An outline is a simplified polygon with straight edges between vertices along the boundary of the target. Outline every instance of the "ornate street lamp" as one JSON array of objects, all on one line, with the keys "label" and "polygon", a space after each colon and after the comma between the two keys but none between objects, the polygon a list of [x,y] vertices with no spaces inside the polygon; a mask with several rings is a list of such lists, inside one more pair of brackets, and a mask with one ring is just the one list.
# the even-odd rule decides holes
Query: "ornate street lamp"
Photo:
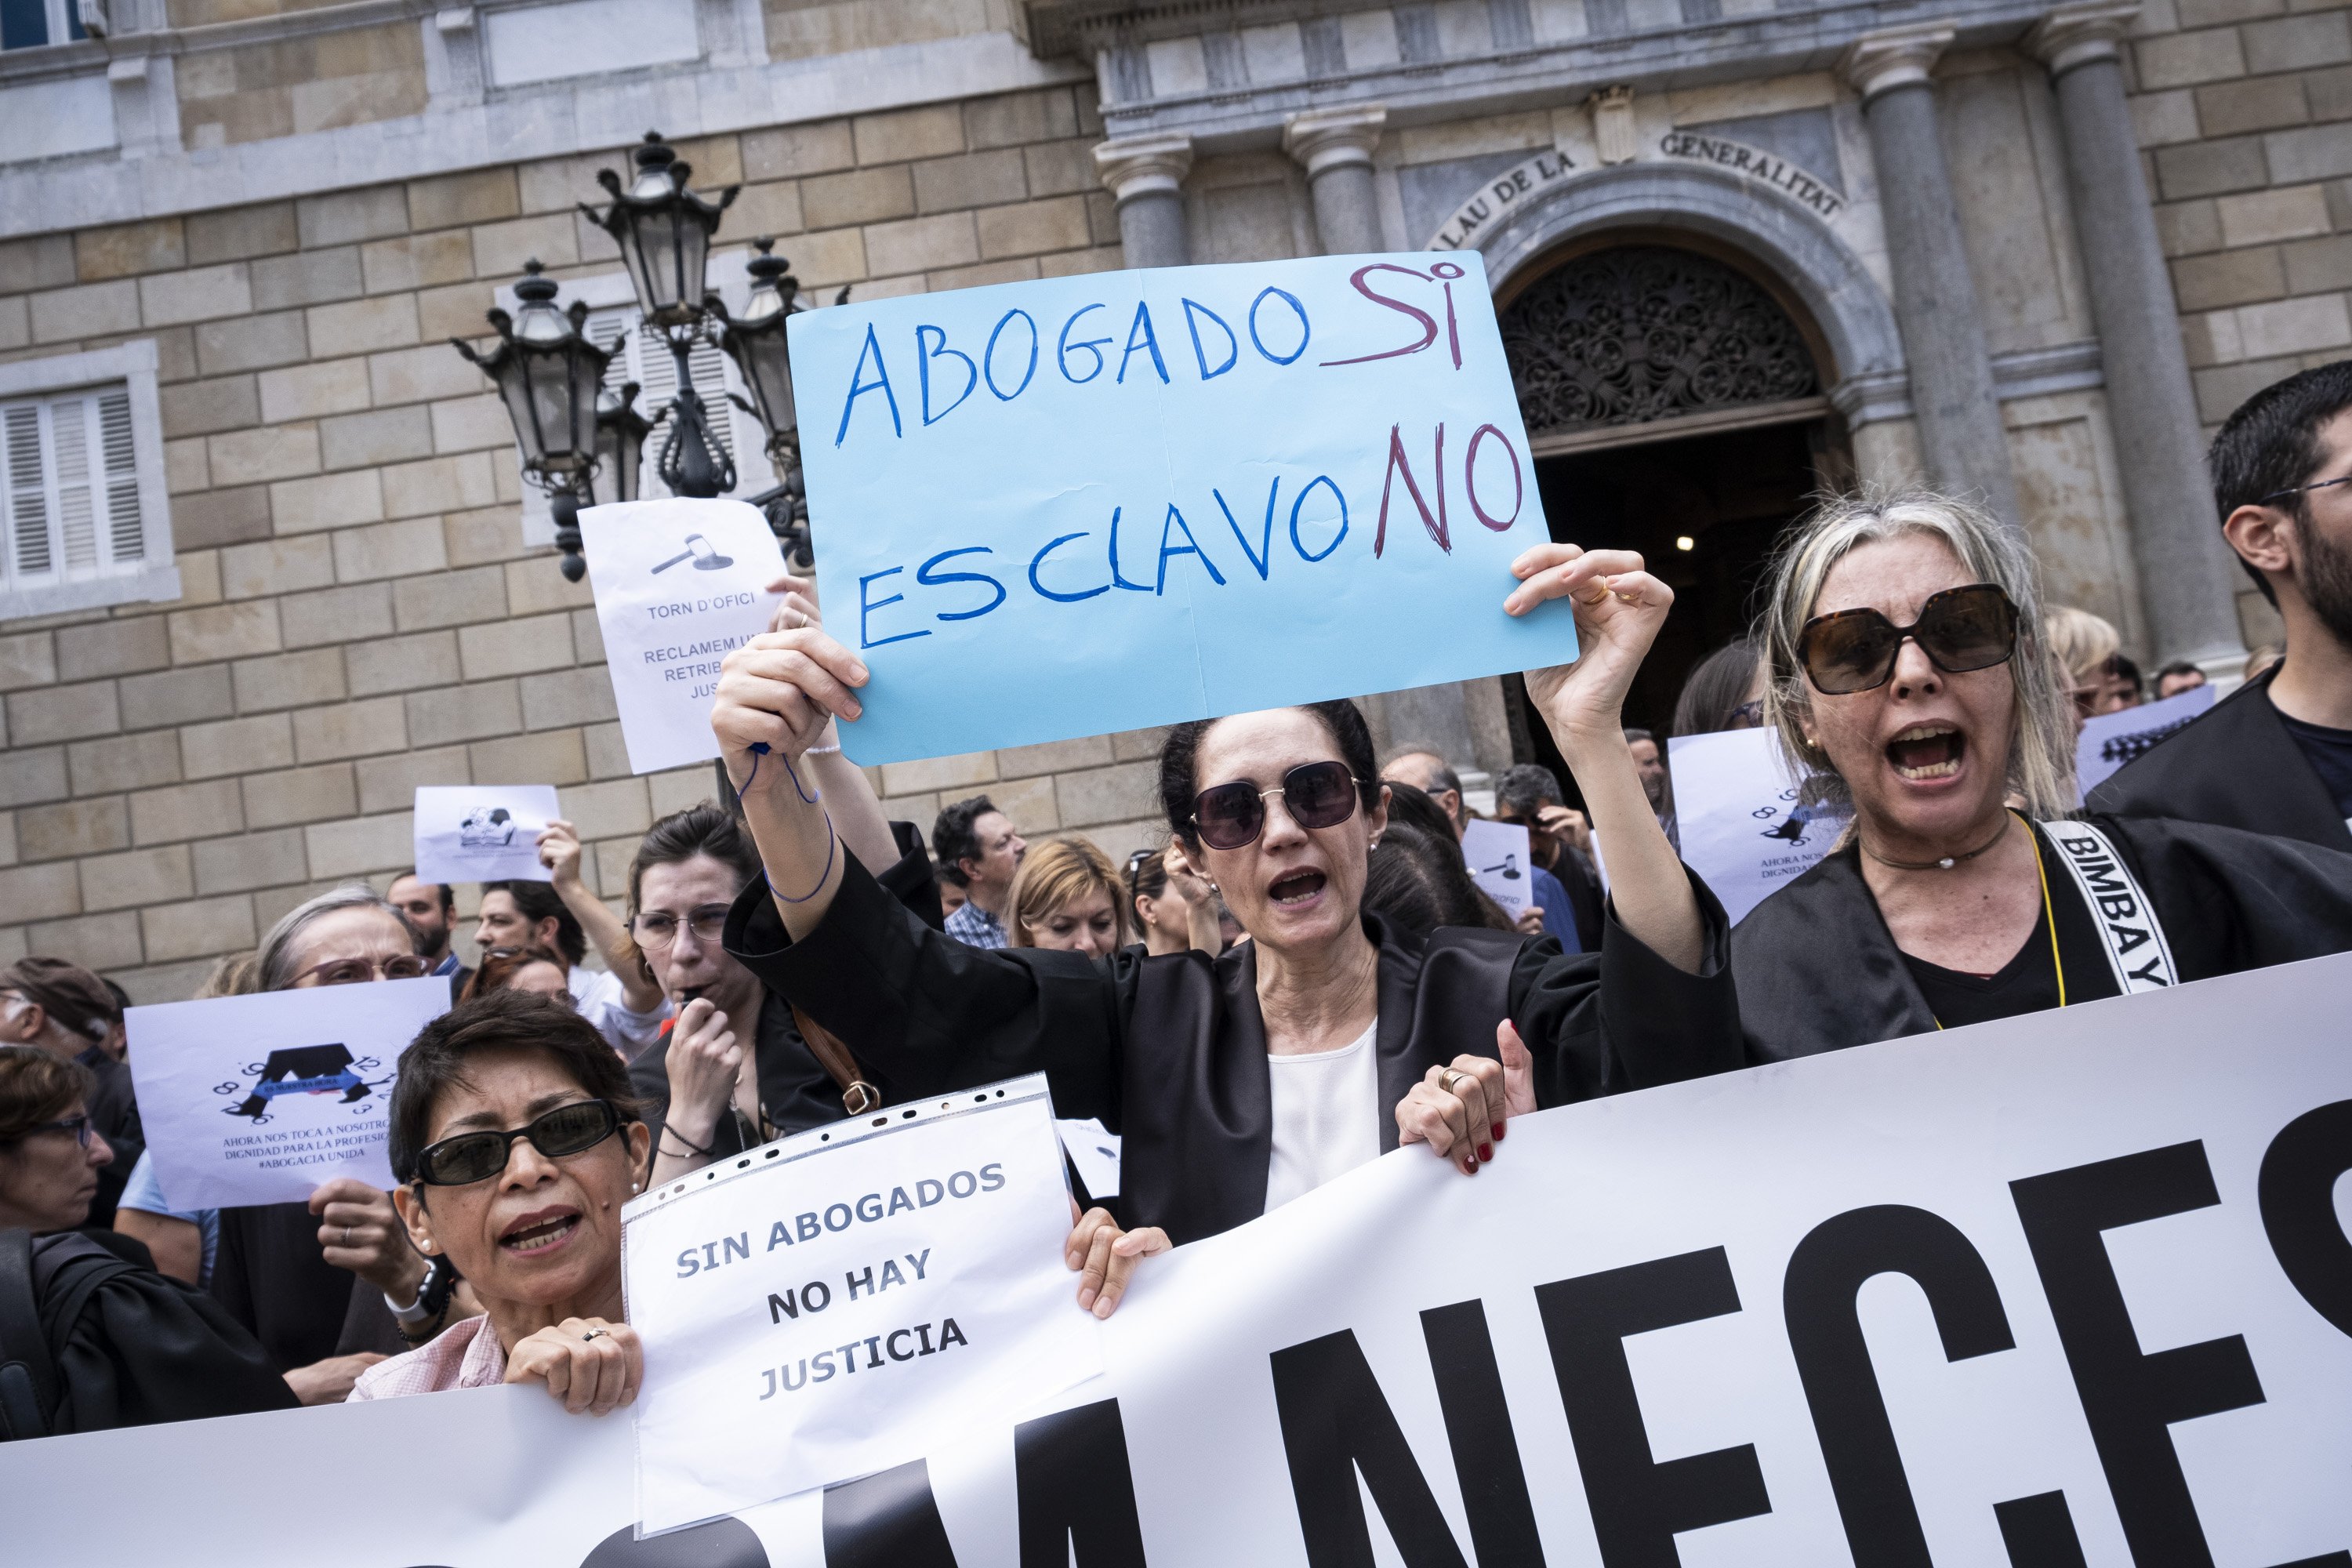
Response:
[{"label": "ornate street lamp", "polygon": [[596,402],[597,473],[603,482],[592,484],[593,505],[638,500],[644,443],[655,426],[634,406],[640,384],[626,381],[618,389],[601,392]]},{"label": "ornate street lamp", "polygon": [[613,200],[606,209],[580,209],[614,237],[633,282],[646,331],[658,334],[674,358],[677,394],[650,421],[635,405],[637,383],[605,391],[601,383],[618,347],[601,349],[584,336],[585,305],[555,308],[556,286],[534,258],[516,289],[520,313],[488,312],[500,343],[487,358],[459,340],[452,342],[496,382],[514,424],[527,477],[549,494],[565,576],[575,583],[586,573],[576,517],[579,506],[636,500],[646,440],[660,423],[669,425],[655,467],[672,494],[703,499],[728,493],[738,482],[734,465],[692,383],[691,353],[698,342],[714,342],[731,357],[753,401],[734,400],[763,425],[779,485],[752,498],[800,571],[811,568],[785,331],[788,315],[811,307],[797,300],[798,284],[764,237],[749,266],[753,286],[744,315],[731,318],[704,279],[711,239],[740,187],[729,186],[711,199],[688,189],[691,168],[651,131],[634,153],[635,177],[626,184],[610,169],[597,175]]},{"label": "ornate street lamp", "polygon": [[693,389],[689,360],[692,346],[707,331],[705,273],[710,238],[740,186],[728,186],[713,203],[687,188],[692,169],[652,131],[635,153],[635,176],[626,186],[613,170],[600,170],[598,179],[614,199],[603,213],[583,203],[580,210],[613,236],[621,251],[648,326],[661,332],[674,357],[677,390],[669,412],[669,430],[658,460],[658,472],[674,494],[707,498],[730,491],[736,479],[731,460],[711,429],[699,396]]},{"label": "ornate street lamp", "polygon": [[772,527],[785,546],[787,555],[804,566],[809,563],[804,505],[800,484],[800,459],[787,341],[788,321],[795,310],[799,286],[785,259],[772,255],[773,237],[761,236],[753,242],[758,254],[747,264],[753,285],[742,316],[730,316],[717,295],[709,299],[708,307],[719,322],[718,342],[736,364],[753,402],[746,406],[768,431],[767,451],[773,468],[782,479],[778,489],[755,500],[767,509]]},{"label": "ornate street lamp", "polygon": [[535,258],[526,263],[526,277],[515,286],[520,308],[515,317],[494,308],[487,316],[500,340],[487,357],[464,340],[451,339],[454,347],[494,381],[514,426],[526,475],[549,493],[565,577],[576,582],[584,573],[575,511],[598,461],[597,396],[611,354],[583,335],[587,307],[576,300],[567,311],[555,308],[556,283],[543,277],[541,264]]}]

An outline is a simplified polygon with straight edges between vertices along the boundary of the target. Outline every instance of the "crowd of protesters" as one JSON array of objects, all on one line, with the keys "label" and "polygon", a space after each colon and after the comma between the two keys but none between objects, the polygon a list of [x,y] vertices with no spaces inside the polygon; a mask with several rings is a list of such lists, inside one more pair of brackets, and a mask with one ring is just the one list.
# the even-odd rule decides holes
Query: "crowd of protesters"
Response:
[{"label": "crowd of protesters", "polygon": [[[1496,596],[1514,616],[1566,600],[1582,651],[1574,666],[1527,672],[1528,696],[1570,774],[1523,763],[1496,778],[1489,816],[1527,830],[1532,900],[1515,920],[1476,885],[1461,843],[1478,810],[1457,758],[1408,743],[1383,761],[1356,705],[1340,700],[1174,725],[1158,760],[1161,831],[1120,863],[1082,835],[1032,838],[985,795],[948,805],[927,828],[892,821],[837,740],[866,671],[824,629],[809,584],[792,581],[772,630],[728,658],[712,715],[732,796],[656,821],[629,864],[624,917],[584,885],[577,833],[558,821],[539,840],[549,879],[485,885],[464,965],[454,889],[408,876],[313,897],[207,978],[205,996],[444,976],[453,1005],[405,1053],[391,1108],[392,1193],[341,1179],[300,1203],[204,1212],[170,1206],[144,1148],[119,987],[77,964],[36,955],[0,969],[0,1343],[37,1368],[30,1384],[0,1383],[0,1436],[19,1436],[531,1380],[575,1411],[609,1412],[636,1396],[644,1362],[622,1308],[617,1214],[629,1194],[772,1140],[883,1105],[1038,1069],[1062,1118],[1096,1117],[1123,1139],[1119,1192],[1076,1213],[1066,1249],[1078,1309],[1108,1316],[1146,1257],[1244,1223],[1395,1148],[1419,1143],[1470,1176],[1496,1158],[1512,1115],[1658,1083],[2117,994],[2098,920],[2069,879],[2051,875],[2053,823],[2101,835],[2162,933],[2179,982],[2352,948],[2352,361],[2304,373],[2259,393],[2221,426],[2210,457],[2221,531],[2286,631],[2241,673],[2168,662],[2147,682],[2110,622],[2045,600],[2020,534],[1960,498],[1922,492],[1826,501],[1779,543],[1754,630],[1694,668],[1674,711],[1673,734],[1762,728],[1851,818],[1832,851],[1735,925],[1679,855],[1669,746],[1623,720],[1625,697],[1674,600],[1635,553],[1549,543],[1525,552]],[[2230,677],[2235,689],[2078,801],[2073,748],[2084,722]]]}]

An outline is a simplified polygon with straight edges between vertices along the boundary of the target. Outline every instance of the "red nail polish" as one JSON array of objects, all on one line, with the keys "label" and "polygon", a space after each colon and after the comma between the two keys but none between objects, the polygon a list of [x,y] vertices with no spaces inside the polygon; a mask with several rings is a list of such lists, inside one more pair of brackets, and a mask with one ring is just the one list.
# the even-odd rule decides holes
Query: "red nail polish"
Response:
[{"label": "red nail polish", "polygon": [[1480,1145],[1479,1155],[1481,1162],[1490,1162],[1494,1156],[1493,1149],[1491,1144]]},{"label": "red nail polish", "polygon": [[1492,1137],[1496,1142],[1500,1142],[1505,1135],[1506,1128],[1505,1123],[1499,1121],[1492,1125]]}]

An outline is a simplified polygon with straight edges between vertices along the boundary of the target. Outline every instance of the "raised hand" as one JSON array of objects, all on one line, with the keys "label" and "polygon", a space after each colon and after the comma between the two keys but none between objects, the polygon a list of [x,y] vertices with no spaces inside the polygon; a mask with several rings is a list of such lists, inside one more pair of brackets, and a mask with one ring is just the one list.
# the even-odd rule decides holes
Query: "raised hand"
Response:
[{"label": "raised hand", "polygon": [[[854,689],[865,685],[871,674],[865,663],[815,624],[761,635],[726,656],[711,714],[712,728],[737,788],[752,777],[752,747],[759,745],[794,760],[817,740],[833,719],[855,720],[863,710]],[[762,788],[769,784],[768,771],[762,770],[757,782]],[[786,770],[772,770],[780,780]]]},{"label": "raised hand", "polygon": [[1580,652],[1575,664],[1526,672],[1528,693],[1559,737],[1613,737],[1619,731],[1624,698],[1674,600],[1672,590],[1647,572],[1639,552],[1617,550],[1586,551],[1573,544],[1544,544],[1528,550],[1510,568],[1520,583],[1503,602],[1507,613],[1521,616],[1550,599],[1566,598],[1572,604]]},{"label": "raised hand", "polygon": [[550,870],[552,884],[559,888],[578,882],[583,847],[573,825],[563,819],[552,820],[539,836],[537,842],[540,863]]},{"label": "raised hand", "polygon": [[1496,1040],[1500,1059],[1465,1054],[1449,1065],[1434,1066],[1395,1108],[1401,1144],[1422,1142],[1470,1174],[1493,1159],[1509,1118],[1536,1110],[1531,1058],[1514,1025],[1507,1018],[1497,1025]]}]

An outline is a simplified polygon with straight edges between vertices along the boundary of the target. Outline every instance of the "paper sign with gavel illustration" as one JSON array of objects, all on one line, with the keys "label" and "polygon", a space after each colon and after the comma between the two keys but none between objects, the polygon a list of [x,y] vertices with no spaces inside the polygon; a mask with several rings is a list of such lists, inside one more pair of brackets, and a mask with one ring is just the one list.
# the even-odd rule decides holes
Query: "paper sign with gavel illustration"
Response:
[{"label": "paper sign with gavel illustration", "polygon": [[710,571],[722,570],[734,564],[733,558],[720,553],[699,533],[689,533],[682,542],[687,548],[681,552],[657,564],[651,569],[655,575],[690,559],[697,570]]}]

